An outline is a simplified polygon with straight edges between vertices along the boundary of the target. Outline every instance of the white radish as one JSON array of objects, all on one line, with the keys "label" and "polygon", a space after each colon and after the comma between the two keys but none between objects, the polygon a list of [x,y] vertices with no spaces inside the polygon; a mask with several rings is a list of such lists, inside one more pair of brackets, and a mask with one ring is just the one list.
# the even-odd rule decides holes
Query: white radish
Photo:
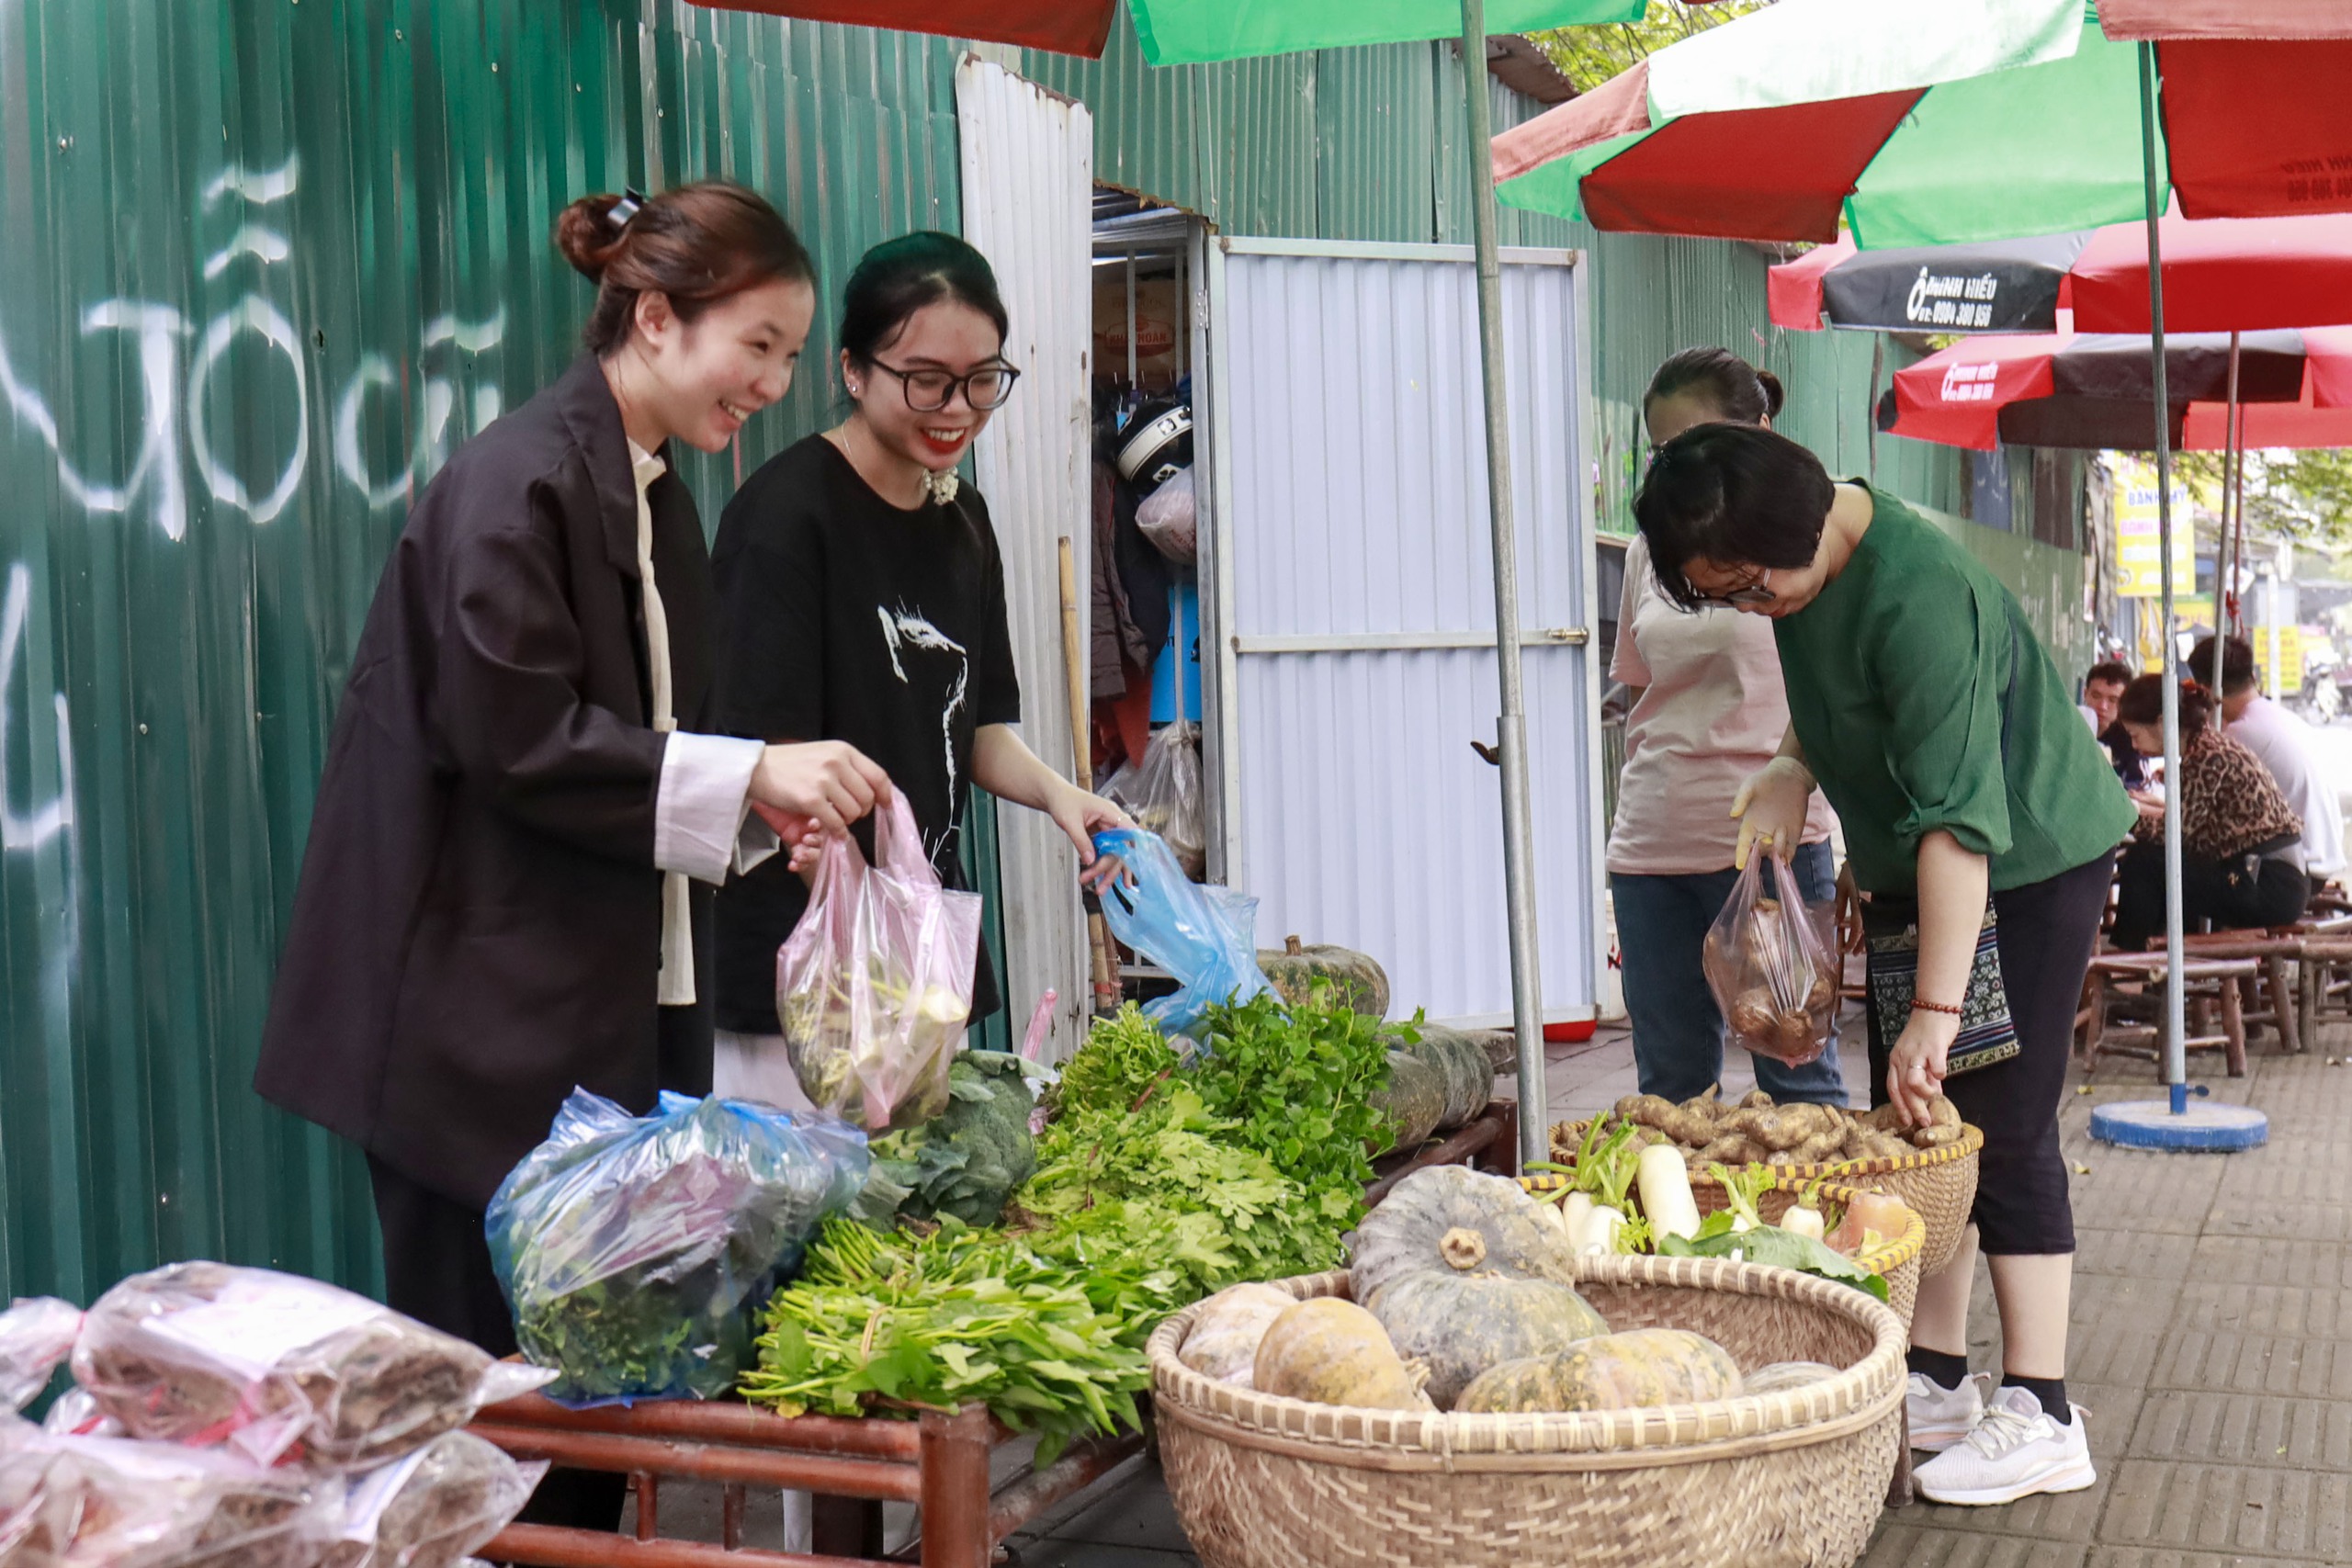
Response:
[{"label": "white radish", "polygon": [[1644,1148],[1637,1159],[1636,1179],[1642,1208],[1655,1236],[1695,1237],[1702,1223],[1681,1152],[1672,1144],[1658,1144]]},{"label": "white radish", "polygon": [[1824,1215],[1817,1209],[1803,1206],[1793,1206],[1785,1213],[1780,1222],[1781,1228],[1792,1233],[1807,1236],[1817,1241],[1826,1237],[1826,1224]]},{"label": "white radish", "polygon": [[1596,1204],[1590,1193],[1583,1190],[1577,1190],[1569,1193],[1558,1208],[1561,1220],[1573,1246],[1578,1245]]},{"label": "white radish", "polygon": [[1596,1204],[1588,1218],[1584,1230],[1576,1241],[1577,1252],[1585,1254],[1608,1254],[1614,1253],[1617,1235],[1625,1223],[1625,1216],[1615,1208]]}]

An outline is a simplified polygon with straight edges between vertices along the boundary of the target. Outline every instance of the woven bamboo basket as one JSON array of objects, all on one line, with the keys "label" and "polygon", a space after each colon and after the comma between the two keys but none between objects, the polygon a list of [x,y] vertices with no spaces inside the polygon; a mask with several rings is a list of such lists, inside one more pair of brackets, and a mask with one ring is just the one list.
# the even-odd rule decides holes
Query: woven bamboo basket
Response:
[{"label": "woven bamboo basket", "polygon": [[[1815,1179],[1896,1197],[1919,1214],[1926,1225],[1926,1241],[1919,1258],[1922,1276],[1935,1275],[1951,1259],[1971,1217],[1978,1179],[1979,1156],[1984,1144],[1981,1129],[1965,1125],[1962,1138],[1953,1144],[1901,1156],[1773,1168],[1776,1179],[1801,1186]],[[1550,1136],[1554,1159],[1570,1165],[1589,1123],[1573,1121],[1554,1125]]]},{"label": "woven bamboo basket", "polygon": [[[1889,1309],[1851,1287],[1785,1270],[1712,1259],[1598,1257],[1579,1261],[1580,1290],[1615,1329],[1666,1325],[1692,1329],[1722,1344],[1746,1370],[1785,1359],[1817,1359],[1844,1370],[1834,1379],[1781,1393],[1675,1406],[1588,1413],[1466,1415],[1347,1408],[1268,1395],[1202,1377],[1175,1358],[1199,1307],[1167,1319],[1148,1342],[1163,1465],[1182,1524],[1206,1568],[1526,1568],[1530,1563],[1617,1568],[1845,1568],[1862,1553],[1885,1497],[1902,1438],[1905,1330]],[[1299,1297],[1347,1294],[1348,1275],[1337,1272],[1279,1282]]]},{"label": "woven bamboo basket", "polygon": [[[1920,1258],[1925,1240],[1925,1223],[1914,1211],[1903,1234],[1856,1254],[1853,1263],[1887,1280],[1889,1303],[1907,1329],[1912,1321],[1921,1273]],[[1807,1183],[1784,1179],[1758,1198],[1758,1210],[1768,1224],[1777,1224]],[[1691,1179],[1692,1194],[1702,1213],[1712,1213],[1726,1206],[1728,1199],[1722,1184],[1703,1176]],[[1534,1195],[1557,1191],[1568,1184],[1568,1179],[1555,1174],[1520,1178],[1521,1185]],[[1842,1205],[1850,1201],[1858,1190],[1825,1181],[1820,1192],[1824,1201]]]}]

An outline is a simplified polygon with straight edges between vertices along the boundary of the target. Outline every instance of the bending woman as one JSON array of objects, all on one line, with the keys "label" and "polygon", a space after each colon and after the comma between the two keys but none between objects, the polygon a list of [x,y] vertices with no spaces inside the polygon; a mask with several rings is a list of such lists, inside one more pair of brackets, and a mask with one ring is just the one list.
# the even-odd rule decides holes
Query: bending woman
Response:
[{"label": "bending woman", "polygon": [[[1085,875],[1098,881],[1117,869],[1093,853],[1091,833],[1127,820],[1119,808],[1059,777],[1028,750],[1017,730],[1022,699],[1007,627],[1004,569],[985,500],[954,470],[1020,375],[1002,354],[1009,320],[986,258],[959,238],[921,231],[874,248],[847,283],[839,366],[853,411],[840,426],[796,444],[752,475],[726,510],[713,551],[723,624],[717,716],[729,732],[776,741],[842,739],[882,762],[908,798],[933,865],[949,887],[965,885],[958,859],[971,785],[1047,815],[1070,841]],[[804,1104],[784,1050],[776,1010],[776,953],[808,904],[805,882],[784,864],[767,864],[730,886],[719,897],[718,1088],[788,1105]],[[985,950],[975,979],[974,1022],[1001,1007]]]},{"label": "bending woman", "polygon": [[[1704,938],[1733,890],[1737,829],[1729,809],[1741,783],[1771,758],[1788,725],[1788,705],[1770,626],[1724,608],[1688,613],[1656,585],[1647,542],[1638,536],[1628,547],[1611,677],[1634,694],[1625,727],[1625,761],[1607,856],[1640,1091],[1679,1102],[1702,1093],[1722,1076],[1725,1024],[1701,963]],[[1645,417],[1654,449],[1697,423],[1726,422],[1766,427],[1783,401],[1779,380],[1722,348],[1690,348],[1660,366],[1645,398]],[[1797,1068],[1759,1054],[1752,1058],[1756,1083],[1777,1100],[1845,1104],[1847,1095],[1834,1038],[1819,1059]],[[1803,897],[1826,910],[1836,897],[1831,812],[1816,792],[1790,863]]]},{"label": "bending woman", "polygon": [[[2310,883],[2302,863],[2302,824],[2263,761],[2240,740],[2210,726],[2214,705],[2204,687],[2184,682],[2179,696],[2180,773],[2165,793],[2165,805],[2144,807],[2119,870],[2113,942],[2120,949],[2138,952],[2164,934],[2166,914],[2162,827],[2164,810],[2175,807],[2181,812],[2184,919],[2188,931],[2210,919],[2219,929],[2257,929],[2293,923],[2308,905]],[[2134,679],[2119,704],[2118,719],[2143,755],[2162,755],[2163,675],[2154,672]]]},{"label": "bending woman", "polygon": [[[1780,754],[1740,788],[1742,860],[1753,842],[1799,839],[1815,779],[1841,817],[1856,882],[1872,900],[1872,1091],[1919,1124],[1939,1089],[1985,1135],[1972,1227],[1951,1264],[1922,1283],[1913,1326],[1909,1413],[1915,1446],[1944,1450],[1917,1472],[1919,1490],[1939,1502],[1997,1503],[2093,1483],[2088,1446],[2064,1387],[2074,1232],[2056,1119],[2078,1000],[2111,881],[2114,852],[2137,815],[2014,597],[1984,568],[1900,502],[1858,482],[1834,484],[1811,452],[1767,430],[1715,423],[1688,430],[1658,453],[1634,506],[1663,591],[1688,608],[1725,604],[1772,619],[1792,715]],[[2003,1328],[2004,1378],[1988,1402],[1967,1373],[1967,1306],[1979,1238],[1990,1263]],[[1984,1062],[1948,1075],[1964,1010]],[[1997,919],[1996,949],[1978,964],[1988,894]],[[1899,1031],[1881,1026],[1880,1007],[1910,993]],[[1997,993],[2005,987],[2015,1050],[2002,1051]],[[1898,953],[1906,941],[1916,947],[1916,984]]]}]

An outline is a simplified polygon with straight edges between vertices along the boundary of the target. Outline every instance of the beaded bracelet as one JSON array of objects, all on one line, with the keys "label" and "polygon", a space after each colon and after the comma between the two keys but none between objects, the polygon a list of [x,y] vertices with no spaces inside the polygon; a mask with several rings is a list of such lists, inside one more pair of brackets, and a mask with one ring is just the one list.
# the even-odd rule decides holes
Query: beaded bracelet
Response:
[{"label": "beaded bracelet", "polygon": [[1955,1005],[1950,1006],[1928,1001],[1915,996],[1910,1004],[1911,1010],[1930,1012],[1953,1017],[1962,1016],[1962,1008]]}]

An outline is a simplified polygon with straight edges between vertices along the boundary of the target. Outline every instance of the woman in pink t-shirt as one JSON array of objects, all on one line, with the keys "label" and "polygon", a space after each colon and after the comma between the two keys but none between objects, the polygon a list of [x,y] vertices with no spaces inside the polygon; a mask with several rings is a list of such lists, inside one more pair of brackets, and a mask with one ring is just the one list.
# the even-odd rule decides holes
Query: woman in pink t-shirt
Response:
[{"label": "woman in pink t-shirt", "polygon": [[[1701,967],[1702,941],[1732,891],[1738,825],[1731,806],[1741,783],[1776,753],[1788,721],[1787,703],[1770,624],[1724,607],[1685,612],[1657,589],[1644,540],[1628,547],[1611,676],[1634,694],[1625,733],[1626,757],[1607,856],[1640,1089],[1679,1101],[1704,1092],[1721,1075],[1725,1026]],[[1662,364],[1645,396],[1645,416],[1653,449],[1693,425],[1725,421],[1768,425],[1783,400],[1778,378],[1721,348],[1690,348]],[[1801,1068],[1754,1057],[1757,1082],[1775,1100],[1844,1104],[1847,1097],[1834,1041],[1820,1059]],[[1836,897],[1830,807],[1816,791],[1793,866],[1802,897],[1826,908]]]}]

